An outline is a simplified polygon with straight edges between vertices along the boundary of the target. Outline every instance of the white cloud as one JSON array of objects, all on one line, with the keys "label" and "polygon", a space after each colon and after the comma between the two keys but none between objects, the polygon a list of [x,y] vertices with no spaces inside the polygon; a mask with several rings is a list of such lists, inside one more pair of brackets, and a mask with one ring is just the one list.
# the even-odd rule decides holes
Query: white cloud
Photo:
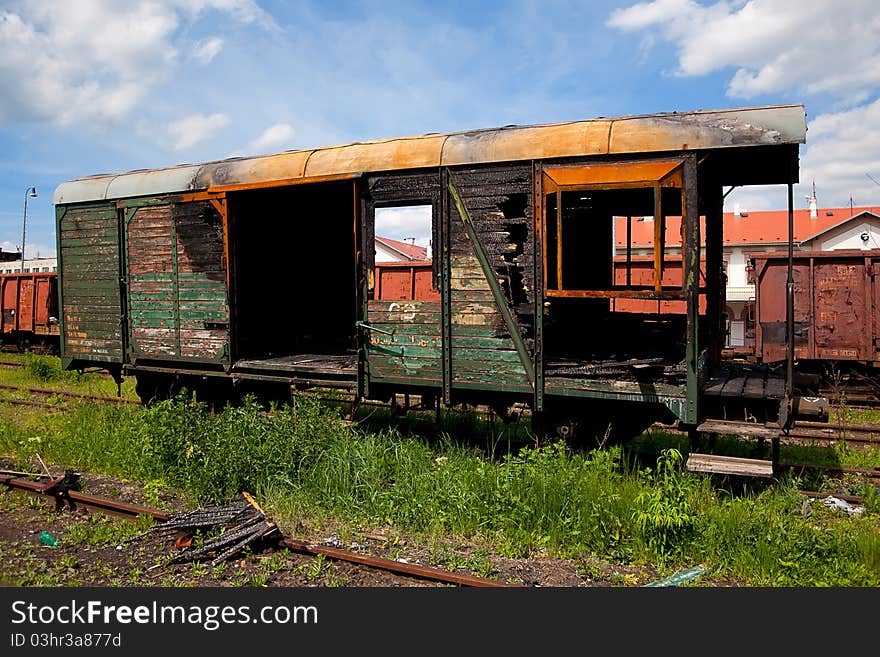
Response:
[{"label": "white cloud", "polygon": [[174,150],[182,150],[190,147],[204,140],[229,123],[229,117],[221,112],[208,115],[200,114],[194,114],[174,122],[168,126],[168,135],[172,138]]},{"label": "white cloud", "polygon": [[[839,112],[820,115],[808,123],[807,144],[800,163],[800,183],[795,186],[793,202],[796,209],[809,207],[805,197],[811,194],[814,180],[819,208],[849,207],[851,195],[855,206],[880,205],[880,187],[869,178],[870,175],[880,182],[880,99],[867,105]],[[761,210],[782,209],[787,207],[787,194],[784,185],[738,188],[727,197],[724,209],[731,210],[737,202],[742,209]]]},{"label": "white cloud", "polygon": [[203,64],[208,64],[221,50],[223,46],[223,39],[218,37],[212,37],[198,41],[194,44],[192,52],[192,57]]},{"label": "white cloud", "polygon": [[801,183],[805,190],[815,179],[820,207],[848,205],[850,193],[856,205],[876,205],[880,196],[880,186],[871,181],[867,174],[880,181],[880,98],[872,103],[852,109],[818,116],[808,124],[808,147],[801,163]]},{"label": "white cloud", "polygon": [[[26,254],[26,259],[41,257],[42,258],[50,258],[55,257],[56,252],[54,246],[49,246],[38,243],[33,244],[26,244],[25,250]],[[0,242],[0,248],[3,252],[20,253],[20,243],[15,244],[9,240]]]},{"label": "white cloud", "polygon": [[401,241],[407,238],[415,238],[415,244],[422,246],[427,246],[431,237],[432,216],[430,205],[422,205],[418,206],[411,206],[380,208],[375,209],[375,235]]},{"label": "white cloud", "polygon": [[729,96],[747,98],[793,88],[809,93],[830,92],[846,95],[852,103],[863,100],[866,92],[880,83],[880,13],[875,0],[850,0],[838,3],[821,0],[752,0],[748,2],[718,2],[707,7],[692,0],[657,0],[637,4],[612,12],[607,24],[625,31],[655,30],[678,47],[678,75],[689,76],[702,75],[732,67],[737,67],[726,89]]},{"label": "white cloud", "polygon": [[[239,21],[273,28],[273,20],[251,0],[170,0],[159,3],[148,0],[78,0],[74,2],[57,2],[53,0],[21,0],[0,13],[0,89],[0,123],[16,121],[45,121],[62,124],[78,122],[112,122],[126,116],[154,86],[171,75],[178,57],[175,39],[182,20],[196,21],[209,10],[227,13]],[[202,54],[206,57],[216,45],[209,39]]]},{"label": "white cloud", "polygon": [[284,145],[288,145],[295,133],[293,127],[285,123],[277,123],[265,129],[258,137],[248,144],[248,154],[258,154],[275,150]]}]

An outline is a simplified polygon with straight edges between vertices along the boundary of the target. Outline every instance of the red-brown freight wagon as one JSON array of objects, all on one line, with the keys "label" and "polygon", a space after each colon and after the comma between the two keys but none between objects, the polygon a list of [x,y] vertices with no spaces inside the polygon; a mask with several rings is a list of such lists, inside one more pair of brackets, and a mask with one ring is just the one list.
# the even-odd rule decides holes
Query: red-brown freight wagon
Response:
[{"label": "red-brown freight wagon", "polygon": [[433,283],[432,262],[426,259],[425,261],[383,262],[375,262],[375,294],[377,300],[429,300],[440,301],[440,293],[432,287]]},{"label": "red-brown freight wagon", "polygon": [[[849,361],[875,366],[880,365],[880,281],[877,276],[880,271],[880,250],[841,250],[822,252],[795,252],[793,259],[794,299],[794,350],[796,359],[816,361]],[[756,287],[756,359],[766,362],[783,361],[786,353],[786,310],[787,252],[752,254]]]},{"label": "red-brown freight wagon", "polygon": [[22,350],[32,345],[39,345],[57,350],[59,333],[57,277],[57,272],[6,274],[0,276],[0,340],[4,344],[12,343]]}]

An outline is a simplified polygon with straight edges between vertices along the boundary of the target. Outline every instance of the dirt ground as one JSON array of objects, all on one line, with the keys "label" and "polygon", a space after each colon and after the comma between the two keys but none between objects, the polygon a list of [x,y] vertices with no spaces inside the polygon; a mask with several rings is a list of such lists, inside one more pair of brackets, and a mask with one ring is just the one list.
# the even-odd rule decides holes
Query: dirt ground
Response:
[{"label": "dirt ground", "polygon": [[[0,586],[140,586],[187,587],[222,586],[306,587],[319,586],[376,587],[449,586],[444,584],[312,555],[296,553],[269,542],[241,553],[214,567],[208,562],[168,564],[168,560],[180,551],[173,537],[138,536],[147,526],[82,508],[57,510],[53,497],[35,497],[0,486]],[[540,556],[517,559],[506,558],[478,546],[451,539],[424,544],[411,537],[370,532],[340,532],[346,540],[333,533],[317,535],[298,525],[295,533],[284,532],[287,537],[421,565],[425,565],[529,587],[584,587],[641,586],[660,578],[654,568],[617,564],[590,557],[574,560],[561,560]],[[149,507],[148,492],[136,484],[82,472],[83,491]],[[183,510],[181,501],[167,496],[159,496],[164,510]],[[46,531],[58,542],[55,546],[44,545],[39,536]]]}]

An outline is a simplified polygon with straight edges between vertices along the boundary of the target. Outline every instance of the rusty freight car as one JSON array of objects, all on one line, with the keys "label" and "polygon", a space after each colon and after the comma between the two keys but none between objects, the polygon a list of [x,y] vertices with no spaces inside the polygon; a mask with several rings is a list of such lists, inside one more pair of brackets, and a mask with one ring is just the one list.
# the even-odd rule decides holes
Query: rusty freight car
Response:
[{"label": "rusty freight car", "polygon": [[[721,370],[722,211],[724,186],[796,183],[799,145],[805,141],[805,112],[801,105],[621,117],[409,137],[79,179],[61,184],[55,191],[62,314],[62,355],[67,368],[102,365],[117,374],[134,374],[144,398],[165,394],[184,384],[207,396],[235,394],[235,386],[265,386],[283,397],[294,386],[348,386],[361,398],[387,399],[395,392],[415,393],[447,403],[488,403],[501,409],[521,401],[531,406],[537,426],[611,434],[636,430],[659,418],[676,419],[696,432],[715,416],[758,418],[763,432],[782,431],[795,408],[791,378]],[[386,272],[376,267],[373,245],[377,207],[429,206],[433,251],[429,280],[433,294],[424,294],[425,279],[408,278],[396,299],[387,297]],[[614,218],[651,216],[656,224],[652,263],[648,277],[621,281],[614,272]],[[686,312],[647,323],[636,313],[614,311],[612,299],[683,303]],[[683,216],[683,252],[678,248],[680,277],[669,278],[663,228],[667,216]],[[284,258],[264,257],[268,243]],[[723,382],[743,379],[735,392]]]},{"label": "rusty freight car", "polygon": [[[799,361],[812,361],[820,367],[822,363],[856,363],[873,367],[880,367],[880,250],[838,250],[834,251],[797,251],[793,257],[794,299],[794,354]],[[751,254],[756,288],[755,313],[756,359],[765,363],[785,360],[785,299],[779,288],[787,275],[787,260],[785,254],[773,253]]]},{"label": "rusty freight car", "polygon": [[53,272],[39,273],[20,273],[0,275],[0,343],[14,345],[20,351],[30,348],[38,348],[57,353],[60,332],[58,306],[57,273]]}]

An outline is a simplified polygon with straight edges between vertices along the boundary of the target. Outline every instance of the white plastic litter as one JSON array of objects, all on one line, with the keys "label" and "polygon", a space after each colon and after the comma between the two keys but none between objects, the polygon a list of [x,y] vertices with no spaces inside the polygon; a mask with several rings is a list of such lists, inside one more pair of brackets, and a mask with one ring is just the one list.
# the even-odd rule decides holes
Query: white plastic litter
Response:
[{"label": "white plastic litter", "polygon": [[864,508],[860,506],[855,506],[841,499],[830,495],[822,500],[822,502],[826,507],[838,509],[850,515],[860,515],[864,510]]}]

